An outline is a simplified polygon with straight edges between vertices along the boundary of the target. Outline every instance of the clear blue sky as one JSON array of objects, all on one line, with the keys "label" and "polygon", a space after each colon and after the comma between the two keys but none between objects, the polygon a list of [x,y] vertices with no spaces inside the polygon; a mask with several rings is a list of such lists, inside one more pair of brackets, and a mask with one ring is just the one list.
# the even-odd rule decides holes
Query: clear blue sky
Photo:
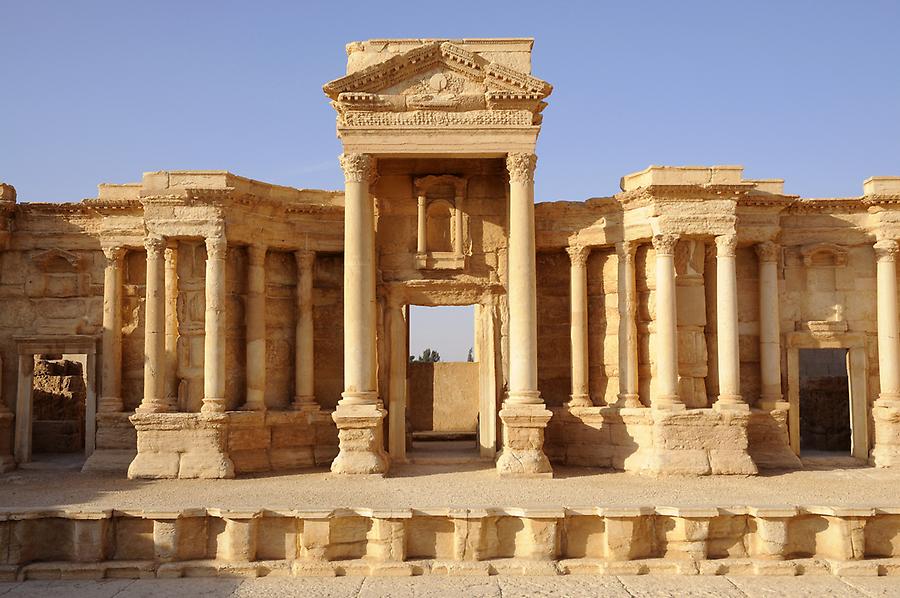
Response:
[{"label": "clear blue sky", "polygon": [[137,181],[143,171],[166,169],[226,169],[260,180],[302,187],[341,188],[333,114],[320,85],[344,73],[347,41],[380,37],[534,37],[533,72],[555,85],[540,137],[537,200],[578,199],[615,193],[621,175],[655,164],[744,164],[748,178],[786,178],[786,191],[813,197],[858,195],[865,177],[900,172],[900,0],[828,1],[502,2],[498,1],[412,2],[164,2],[0,0],[0,179],[18,187],[20,201],[63,201],[95,196],[97,183]]}]

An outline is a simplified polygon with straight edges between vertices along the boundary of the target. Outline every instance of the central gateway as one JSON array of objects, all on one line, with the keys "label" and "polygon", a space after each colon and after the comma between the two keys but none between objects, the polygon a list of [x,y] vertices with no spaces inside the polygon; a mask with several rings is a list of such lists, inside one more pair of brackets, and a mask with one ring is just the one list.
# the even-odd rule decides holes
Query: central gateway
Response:
[{"label": "central gateway", "polygon": [[551,475],[551,469],[543,448],[543,432],[551,416],[538,392],[533,174],[536,161],[534,152],[544,106],[552,86],[530,75],[532,39],[496,39],[488,40],[375,40],[348,45],[348,75],[324,86],[338,114],[337,131],[345,149],[341,159],[346,181],[344,279],[344,391],[333,417],[339,429],[340,451],[331,468],[338,473],[385,473],[391,461],[405,461],[407,429],[408,306],[475,305],[479,451],[482,457],[493,457],[498,446],[497,469],[503,475]]}]

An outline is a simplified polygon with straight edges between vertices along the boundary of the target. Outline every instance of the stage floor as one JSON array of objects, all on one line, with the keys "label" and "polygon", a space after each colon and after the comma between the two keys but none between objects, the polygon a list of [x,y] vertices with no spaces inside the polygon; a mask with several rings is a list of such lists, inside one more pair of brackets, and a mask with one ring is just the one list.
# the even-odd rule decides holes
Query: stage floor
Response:
[{"label": "stage floor", "polygon": [[453,507],[520,507],[525,508],[670,506],[675,507],[704,506],[761,506],[900,507],[900,471],[867,467],[835,468],[821,461],[802,471],[768,473],[754,477],[649,478],[623,472],[604,472],[591,469],[556,467],[554,479],[511,479],[498,477],[491,463],[436,465],[397,465],[385,479],[338,477],[323,469],[276,475],[269,474],[230,480],[127,480],[124,475],[86,474],[70,470],[20,469],[0,476],[0,508],[7,510],[58,507],[93,509],[151,509],[170,510],[194,507],[216,507],[226,509],[333,509],[337,508],[414,509]]}]

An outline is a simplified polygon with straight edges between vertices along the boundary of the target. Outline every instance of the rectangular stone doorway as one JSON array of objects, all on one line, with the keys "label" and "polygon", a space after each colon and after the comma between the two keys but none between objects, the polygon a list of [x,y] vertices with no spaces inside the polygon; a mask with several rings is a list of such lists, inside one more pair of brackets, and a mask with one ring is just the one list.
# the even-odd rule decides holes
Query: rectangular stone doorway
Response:
[{"label": "rectangular stone doorway", "polygon": [[799,354],[799,412],[800,457],[810,459],[850,457],[852,447],[851,402],[848,363],[848,350],[844,348],[829,348],[825,349],[800,349]]},{"label": "rectangular stone doorway", "polygon": [[430,464],[457,464],[481,461],[477,436],[479,423],[479,364],[477,356],[474,306],[453,306],[425,307],[412,305],[409,312],[410,356],[407,372],[408,409],[407,413],[408,459],[411,463]]},{"label": "rectangular stone doorway", "polygon": [[87,354],[41,354],[35,355],[34,371],[32,379],[32,412],[31,467],[41,467],[67,469],[80,469],[85,459],[87,411]]}]

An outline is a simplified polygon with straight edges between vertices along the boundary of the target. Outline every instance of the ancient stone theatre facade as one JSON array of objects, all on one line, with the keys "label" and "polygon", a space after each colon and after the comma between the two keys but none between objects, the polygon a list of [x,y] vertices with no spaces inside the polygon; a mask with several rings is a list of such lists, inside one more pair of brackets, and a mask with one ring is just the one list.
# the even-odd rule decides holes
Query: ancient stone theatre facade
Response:
[{"label": "ancient stone theatre facade", "polygon": [[[85,379],[84,470],[118,470],[133,478],[224,478],[250,473],[329,465],[336,475],[381,474],[416,457],[415,433],[464,432],[474,460],[494,461],[499,476],[550,476],[555,463],[650,474],[754,474],[764,468],[801,468],[800,452],[839,449],[850,459],[889,468],[900,463],[900,344],[896,263],[900,233],[900,177],[869,177],[859,197],[815,199],[784,194],[782,180],[747,180],[739,166],[683,167],[655,166],[622,177],[619,194],[577,202],[535,202],[536,144],[551,86],[531,73],[531,39],[470,39],[462,40],[373,40],[349,44],[347,74],[324,85],[336,113],[345,186],[341,192],[281,187],[218,171],[146,172],[139,183],[99,185],[99,197],[75,203],[17,203],[13,186],[0,186],[0,354],[3,363],[0,408],[0,470],[35,460],[34,356],[82,355]],[[415,382],[409,346],[410,306],[474,306],[474,364],[443,369],[451,382]],[[417,410],[425,408],[442,424],[422,431]],[[451,392],[460,408],[441,411]]]}]

